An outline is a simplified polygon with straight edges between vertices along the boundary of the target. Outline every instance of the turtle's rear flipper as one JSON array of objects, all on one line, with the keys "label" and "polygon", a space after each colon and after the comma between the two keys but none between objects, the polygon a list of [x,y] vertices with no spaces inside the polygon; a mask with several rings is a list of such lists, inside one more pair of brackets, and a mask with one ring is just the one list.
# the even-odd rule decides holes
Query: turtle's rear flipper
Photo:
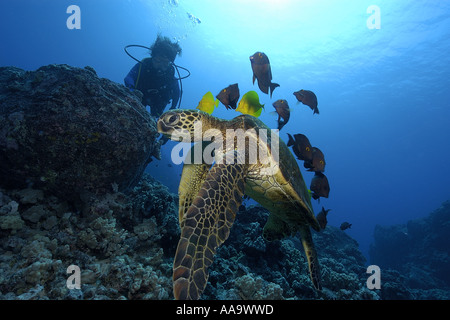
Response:
[{"label": "turtle's rear flipper", "polygon": [[185,215],[181,224],[181,236],[178,244],[173,267],[173,280],[174,298],[179,299],[198,299],[206,286],[208,277],[208,268],[211,264],[217,248],[227,239],[237,211],[242,201],[244,190],[244,180],[247,168],[246,164],[215,164],[208,173],[197,195]]},{"label": "turtle's rear flipper", "polygon": [[312,281],[315,288],[320,291],[322,289],[321,284],[321,275],[319,263],[317,255],[312,238],[311,233],[309,226],[303,226],[299,228],[301,239],[304,249],[308,261],[310,276]]},{"label": "turtle's rear flipper", "polygon": [[267,221],[263,229],[263,238],[267,241],[281,240],[286,237],[294,235],[297,230],[292,228],[290,225],[283,221],[275,215],[270,213]]}]

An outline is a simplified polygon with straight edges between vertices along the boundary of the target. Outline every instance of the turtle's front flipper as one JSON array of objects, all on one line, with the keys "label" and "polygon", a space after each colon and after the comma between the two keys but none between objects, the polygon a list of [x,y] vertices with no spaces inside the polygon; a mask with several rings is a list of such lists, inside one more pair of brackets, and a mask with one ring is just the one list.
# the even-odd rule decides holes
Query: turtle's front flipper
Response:
[{"label": "turtle's front flipper", "polygon": [[173,267],[173,278],[174,298],[179,299],[198,299],[206,286],[208,275],[207,269],[211,264],[217,248],[227,239],[237,211],[242,201],[247,166],[243,164],[215,164],[208,173],[197,195],[185,215],[181,224],[181,236],[178,244]]},{"label": "turtle's front flipper", "polygon": [[187,211],[191,205],[193,201],[197,195],[204,181],[209,170],[210,166],[205,164],[184,164],[182,172],[182,177],[180,181],[179,190],[178,192],[179,196],[179,222],[181,227],[182,222]]},{"label": "turtle's front flipper", "polygon": [[202,161],[197,162],[195,156],[196,148],[195,144],[189,151],[182,169],[182,174],[178,191],[179,197],[179,219],[180,227],[186,213],[199,191],[211,166],[211,164],[206,163],[203,158],[203,154],[206,146],[207,146],[212,142],[206,141],[202,141],[201,158]]},{"label": "turtle's front flipper", "polygon": [[319,263],[317,255],[312,238],[311,233],[309,226],[302,226],[299,228],[301,239],[304,249],[308,262],[310,275],[312,281],[315,288],[320,291],[322,289],[321,284],[321,275]]}]

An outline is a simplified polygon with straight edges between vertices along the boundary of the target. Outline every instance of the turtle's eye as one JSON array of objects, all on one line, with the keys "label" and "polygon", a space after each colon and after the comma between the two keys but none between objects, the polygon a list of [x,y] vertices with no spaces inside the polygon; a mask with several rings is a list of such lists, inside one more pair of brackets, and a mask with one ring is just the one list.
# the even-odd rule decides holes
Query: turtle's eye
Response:
[{"label": "turtle's eye", "polygon": [[174,124],[178,123],[179,119],[179,115],[177,114],[171,114],[173,115],[169,115],[167,119],[166,117],[166,123],[169,125],[176,125]]}]

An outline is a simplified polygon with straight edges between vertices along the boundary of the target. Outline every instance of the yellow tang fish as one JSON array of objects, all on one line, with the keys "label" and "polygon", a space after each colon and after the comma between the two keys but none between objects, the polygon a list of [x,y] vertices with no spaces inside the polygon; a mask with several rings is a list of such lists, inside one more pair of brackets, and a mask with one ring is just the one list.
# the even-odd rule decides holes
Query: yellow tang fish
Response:
[{"label": "yellow tang fish", "polygon": [[259,117],[264,106],[264,104],[260,104],[259,99],[258,93],[254,91],[250,91],[245,94],[244,95],[240,101],[236,110],[244,114],[247,114],[255,117]]},{"label": "yellow tang fish", "polygon": [[197,107],[197,109],[208,113],[211,114],[218,105],[219,104],[219,100],[214,98],[213,94],[209,91],[203,97],[199,103]]}]

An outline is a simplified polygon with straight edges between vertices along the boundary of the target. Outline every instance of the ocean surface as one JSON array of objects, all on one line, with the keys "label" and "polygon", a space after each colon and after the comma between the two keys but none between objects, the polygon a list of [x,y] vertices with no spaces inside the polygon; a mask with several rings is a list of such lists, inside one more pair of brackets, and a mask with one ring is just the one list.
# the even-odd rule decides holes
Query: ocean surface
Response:
[{"label": "ocean surface", "polygon": [[[243,0],[94,0],[34,0],[0,1],[0,66],[15,66],[30,71],[49,64],[66,64],[79,67],[92,66],[99,76],[120,83],[135,63],[123,50],[127,44],[150,46],[159,33],[179,42],[184,52],[174,63],[190,70],[191,75],[183,81],[182,108],[195,108],[204,94],[210,90],[214,95],[230,84],[238,82],[241,94],[251,90],[257,91],[265,109],[259,119],[275,129],[278,121],[271,103],[286,98],[292,110],[290,121],[279,133],[286,143],[288,134],[304,133],[325,154],[327,175],[331,189],[329,198],[312,201],[316,214],[322,206],[331,210],[328,216],[329,225],[338,226],[345,220],[353,225],[345,232],[358,241],[361,250],[367,257],[375,225],[404,224],[409,220],[426,216],[450,197],[450,150],[449,146],[450,132],[450,1],[360,0],[335,1]],[[162,149],[162,159],[151,163],[146,170],[176,194],[180,178],[181,166],[172,163],[171,152],[174,142],[169,141]],[[266,53],[270,60],[274,82],[281,84],[271,98],[252,84],[252,73],[249,56],[258,51]],[[318,98],[320,114],[313,114],[307,106],[297,103],[292,93],[301,89],[313,90]],[[80,29],[68,29],[67,22],[73,13],[67,10],[71,4],[80,7]],[[229,120],[240,114],[221,105],[212,114]],[[131,48],[132,54],[140,60],[149,55],[145,49]],[[306,171],[299,162],[306,184],[310,184],[313,174]]]}]

